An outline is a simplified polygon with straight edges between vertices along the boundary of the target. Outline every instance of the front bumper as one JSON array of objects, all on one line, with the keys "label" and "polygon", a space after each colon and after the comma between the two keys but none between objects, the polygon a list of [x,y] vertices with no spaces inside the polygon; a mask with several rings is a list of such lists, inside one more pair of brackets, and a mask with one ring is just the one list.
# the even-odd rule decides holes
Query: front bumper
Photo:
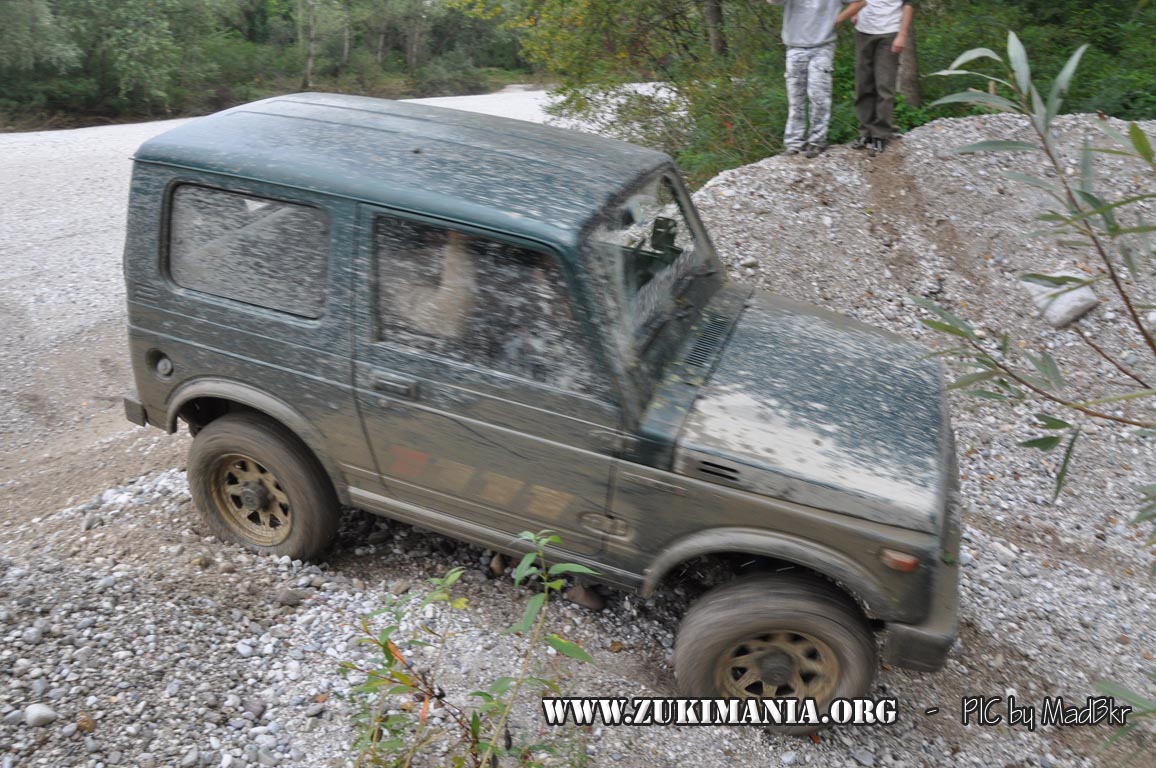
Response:
[{"label": "front bumper", "polygon": [[123,402],[126,419],[131,422],[139,426],[147,426],[149,423],[144,406],[134,397],[130,395],[123,398]]},{"label": "front bumper", "polygon": [[935,575],[930,614],[924,621],[917,624],[888,624],[885,631],[883,659],[886,663],[918,671],[936,671],[942,667],[959,631],[960,531],[959,501],[957,497],[951,501],[945,531],[943,552]]}]

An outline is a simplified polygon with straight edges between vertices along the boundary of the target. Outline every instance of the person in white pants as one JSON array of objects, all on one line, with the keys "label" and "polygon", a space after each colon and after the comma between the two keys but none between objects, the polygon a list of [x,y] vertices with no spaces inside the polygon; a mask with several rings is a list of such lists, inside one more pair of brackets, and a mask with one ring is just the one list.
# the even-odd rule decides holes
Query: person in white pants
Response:
[{"label": "person in white pants", "polygon": [[832,74],[836,35],[835,28],[841,9],[852,0],[768,0],[770,4],[785,6],[781,40],[787,46],[785,75],[788,100],[788,117],[784,134],[785,150],[787,154],[805,153],[808,158],[815,158],[826,149],[832,98]]}]

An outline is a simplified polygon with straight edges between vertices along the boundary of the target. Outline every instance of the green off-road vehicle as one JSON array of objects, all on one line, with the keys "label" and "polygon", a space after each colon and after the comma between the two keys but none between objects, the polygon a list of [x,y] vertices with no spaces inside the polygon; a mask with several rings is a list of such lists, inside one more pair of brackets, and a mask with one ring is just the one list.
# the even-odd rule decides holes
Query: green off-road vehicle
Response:
[{"label": "green off-road vehicle", "polygon": [[885,661],[920,670],[938,669],[957,634],[958,477],[939,367],[917,345],[846,318],[729,282],[672,160],[662,153],[578,132],[409,103],[319,94],[272,98],[193,121],[146,142],[135,157],[125,258],[130,344],[137,394],[125,402],[129,420],[173,432],[182,419],[194,434],[187,474],[196,504],[215,533],[265,553],[308,559],[324,551],[336,531],[341,505],[351,505],[507,553],[521,552],[520,531],[552,529],[565,544],[550,556],[592,567],[605,583],[650,594],[690,563],[709,561],[736,577],[700,597],[683,619],[675,649],[676,676],[688,696],[833,698],[867,693],[877,666],[877,634]]}]

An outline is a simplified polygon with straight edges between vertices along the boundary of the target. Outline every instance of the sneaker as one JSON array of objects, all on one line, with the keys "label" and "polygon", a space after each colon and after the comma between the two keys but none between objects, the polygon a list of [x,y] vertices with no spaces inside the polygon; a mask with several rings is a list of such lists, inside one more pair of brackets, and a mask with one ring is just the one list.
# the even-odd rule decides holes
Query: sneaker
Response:
[{"label": "sneaker", "polygon": [[799,147],[789,147],[784,150],[783,154],[790,156],[795,156],[801,154],[803,150]]},{"label": "sneaker", "polygon": [[877,156],[885,151],[888,141],[881,138],[874,138],[870,140],[869,147],[869,152],[871,157]]},{"label": "sneaker", "polygon": [[808,159],[815,159],[827,149],[827,144],[820,144],[818,145],[808,145],[805,155]]},{"label": "sneaker", "polygon": [[866,135],[860,135],[855,141],[850,144],[852,150],[860,150],[867,149],[871,143],[871,138]]}]

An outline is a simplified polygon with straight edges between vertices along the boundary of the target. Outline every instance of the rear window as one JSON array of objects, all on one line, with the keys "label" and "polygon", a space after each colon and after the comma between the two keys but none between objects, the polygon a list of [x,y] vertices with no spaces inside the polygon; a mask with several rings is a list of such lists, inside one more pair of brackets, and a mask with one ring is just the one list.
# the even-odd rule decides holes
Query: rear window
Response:
[{"label": "rear window", "polygon": [[329,259],[329,227],[327,215],[318,208],[198,186],[183,185],[174,190],[171,207],[169,269],[174,282],[185,288],[306,318],[317,318],[322,314],[326,296],[327,267]]}]

